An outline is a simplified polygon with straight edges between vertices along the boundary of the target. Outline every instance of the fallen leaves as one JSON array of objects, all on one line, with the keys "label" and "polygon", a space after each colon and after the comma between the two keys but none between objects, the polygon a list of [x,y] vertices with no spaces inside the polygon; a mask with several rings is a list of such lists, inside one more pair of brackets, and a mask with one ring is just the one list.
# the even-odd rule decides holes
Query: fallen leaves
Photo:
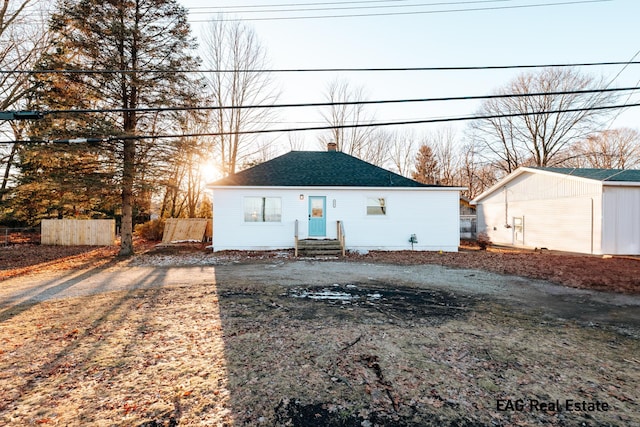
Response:
[{"label": "fallen leaves", "polygon": [[[202,417],[222,423],[230,423],[230,413],[224,410],[229,395],[224,389],[226,382],[226,365],[217,307],[209,293],[191,293],[198,296],[197,301],[186,298],[182,289],[165,293],[161,291],[119,292],[91,297],[43,303],[4,321],[0,330],[0,342],[6,341],[7,348],[15,347],[10,354],[0,354],[0,425],[27,425],[34,422],[33,413],[41,413],[39,421],[60,425],[137,425],[152,421],[164,426],[170,419],[180,419],[180,425],[197,425]],[[148,310],[134,309],[142,298],[148,305]],[[45,328],[39,327],[46,318],[55,327]],[[212,394],[212,381],[218,391]],[[200,312],[204,304],[208,313]],[[59,317],[49,318],[53,311]]]},{"label": "fallen leaves", "polygon": [[350,254],[348,259],[366,262],[401,264],[434,264],[469,269],[477,269],[550,281],[572,287],[635,294],[640,294],[640,257],[621,257],[605,258],[597,256],[569,254],[560,252],[534,252],[527,250],[493,248],[487,251],[469,250],[464,248],[458,253],[445,253],[409,251],[372,251],[365,255]]}]

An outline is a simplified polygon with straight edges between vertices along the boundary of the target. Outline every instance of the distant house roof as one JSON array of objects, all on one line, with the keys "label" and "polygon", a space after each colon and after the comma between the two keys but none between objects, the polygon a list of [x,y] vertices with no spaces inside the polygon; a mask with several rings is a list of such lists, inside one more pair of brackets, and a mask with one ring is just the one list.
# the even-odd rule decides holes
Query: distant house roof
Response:
[{"label": "distant house roof", "polygon": [[444,186],[423,184],[338,151],[293,151],[283,155],[209,184],[210,187],[233,186],[296,187],[439,187]]},{"label": "distant house roof", "polygon": [[579,177],[589,179],[600,181],[619,182],[640,182],[640,170],[622,169],[606,169],[584,168],[562,168],[540,167],[533,168],[534,169]]}]

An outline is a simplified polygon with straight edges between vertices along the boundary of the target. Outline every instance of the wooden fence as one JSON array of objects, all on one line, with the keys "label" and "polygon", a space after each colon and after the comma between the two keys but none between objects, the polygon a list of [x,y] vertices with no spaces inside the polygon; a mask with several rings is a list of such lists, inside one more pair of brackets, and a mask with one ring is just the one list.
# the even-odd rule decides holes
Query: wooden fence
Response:
[{"label": "wooden fence", "polygon": [[200,218],[167,218],[165,224],[163,235],[162,244],[168,244],[174,242],[191,241],[198,242],[202,242],[210,229],[210,224],[211,220]]},{"label": "wooden fence", "polygon": [[107,246],[115,244],[115,219],[97,220],[82,220],[68,219],[56,220],[48,219],[41,222],[41,244],[46,245],[61,245],[65,246],[76,245],[84,245]]}]

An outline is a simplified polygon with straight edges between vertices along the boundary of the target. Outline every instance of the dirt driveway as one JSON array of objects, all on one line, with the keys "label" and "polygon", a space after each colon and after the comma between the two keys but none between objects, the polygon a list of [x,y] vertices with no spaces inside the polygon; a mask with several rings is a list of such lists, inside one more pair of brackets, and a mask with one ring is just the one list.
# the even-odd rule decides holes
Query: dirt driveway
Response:
[{"label": "dirt driveway", "polygon": [[498,301],[517,309],[537,312],[549,316],[596,324],[600,323],[619,326],[640,337],[640,296],[570,288],[543,281],[477,270],[459,269],[435,265],[395,265],[304,260],[300,261],[275,260],[268,262],[233,263],[229,265],[207,266],[183,266],[171,267],[143,266],[100,268],[42,273],[10,279],[0,287],[0,306],[37,303],[48,300],[93,295],[107,292],[148,288],[199,285],[218,283],[229,286],[280,285],[287,288],[300,289],[321,287],[347,293],[346,285],[355,284],[364,289],[389,292],[396,288],[436,290],[479,299]]},{"label": "dirt driveway", "polygon": [[161,425],[450,426],[537,425],[580,426],[640,426],[640,296],[605,293],[571,288],[519,277],[436,265],[396,265],[376,263],[272,259],[219,265],[170,267],[138,264],[32,274],[5,280],[0,288],[0,421],[8,425]]}]

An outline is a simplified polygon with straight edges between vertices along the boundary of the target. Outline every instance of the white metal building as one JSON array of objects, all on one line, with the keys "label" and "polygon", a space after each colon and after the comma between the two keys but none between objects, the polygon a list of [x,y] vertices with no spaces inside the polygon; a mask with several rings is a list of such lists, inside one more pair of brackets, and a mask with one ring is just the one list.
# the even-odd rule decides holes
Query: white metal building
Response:
[{"label": "white metal building", "polygon": [[522,167],[513,172],[474,200],[477,207],[478,232],[486,232],[493,243],[533,248],[539,248],[593,254],[640,254],[640,170],[589,169],[569,168],[532,168]]},{"label": "white metal building", "polygon": [[228,250],[265,250],[294,248],[296,228],[299,239],[336,239],[338,235],[338,221],[342,224],[346,237],[346,250],[404,250],[412,248],[411,236],[415,235],[417,242],[412,243],[415,250],[457,251],[459,244],[459,188],[422,184],[340,152],[331,150],[326,152],[294,151],[213,183],[209,187],[213,193],[213,246],[215,251]]}]

